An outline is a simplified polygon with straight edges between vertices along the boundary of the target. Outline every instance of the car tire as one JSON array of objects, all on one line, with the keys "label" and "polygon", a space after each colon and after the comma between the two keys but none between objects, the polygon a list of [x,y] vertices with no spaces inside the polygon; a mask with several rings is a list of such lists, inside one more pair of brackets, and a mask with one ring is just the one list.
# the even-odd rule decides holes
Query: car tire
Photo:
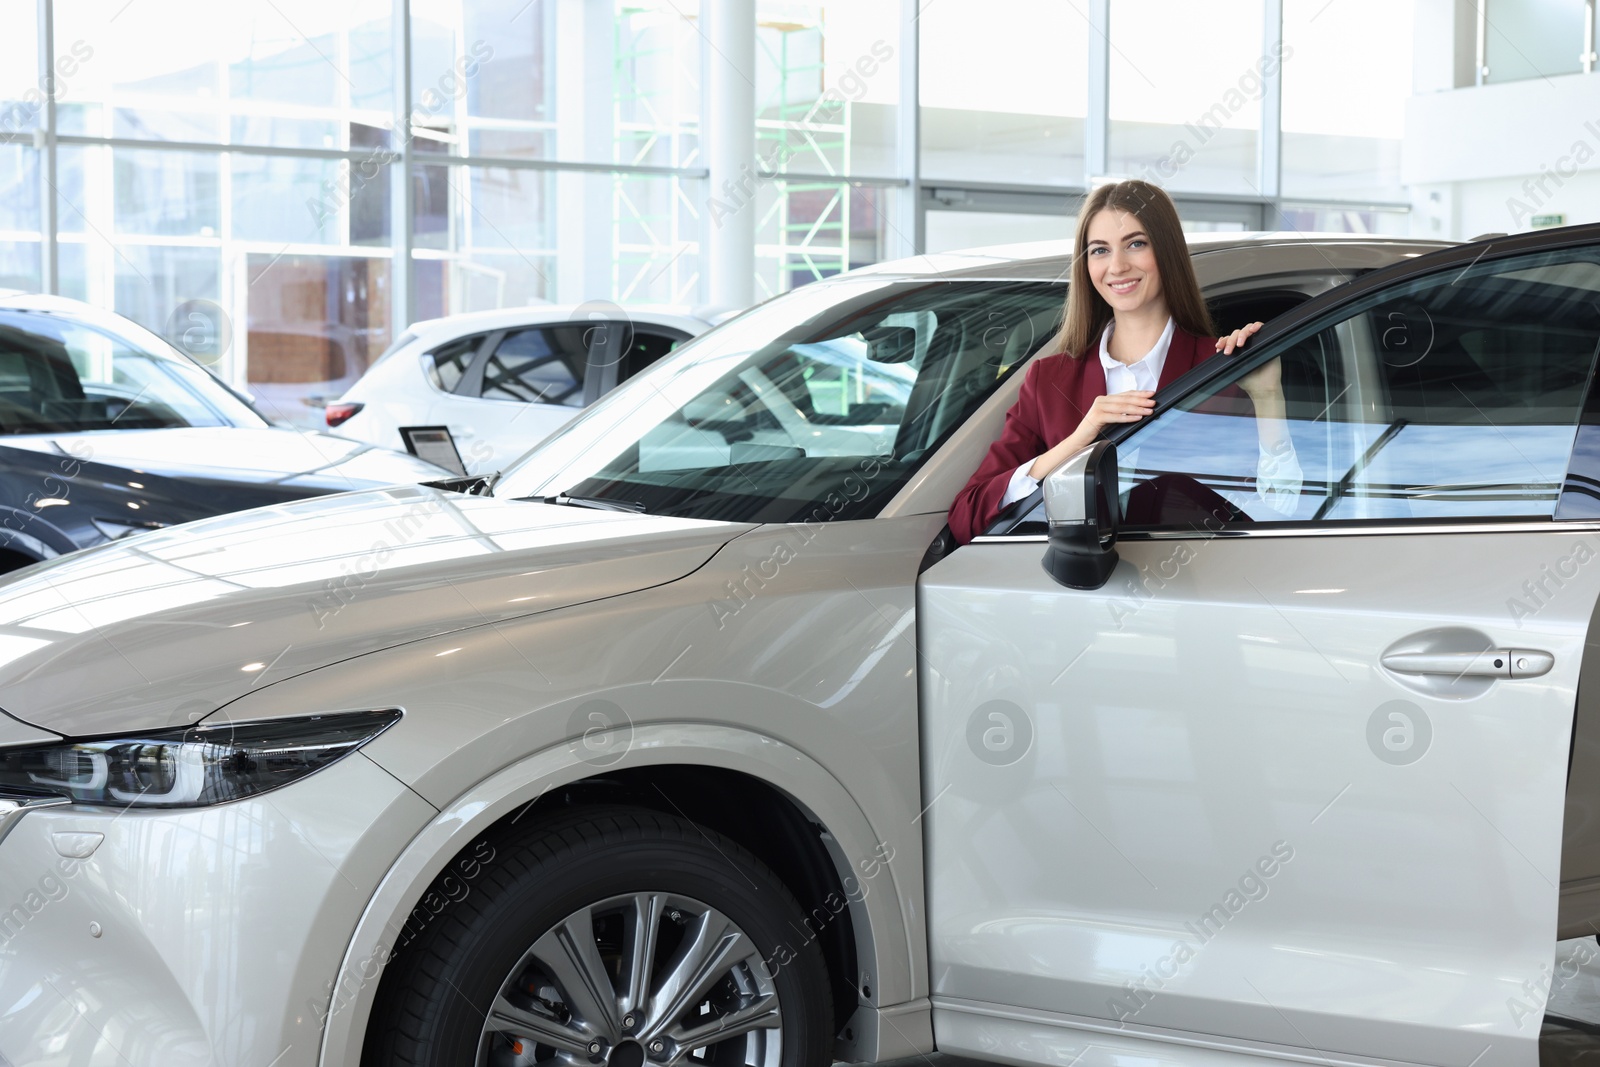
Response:
[{"label": "car tire", "polygon": [[[819,945],[798,904],[772,871],[738,844],[686,820],[642,809],[618,809],[572,812],[492,842],[491,860],[440,876],[432,888],[432,899],[447,902],[421,928],[394,953],[383,974],[362,1058],[363,1065],[518,1067],[578,1062],[603,1067],[826,1067],[832,1061],[834,1025],[829,980]],[[753,1029],[701,1043],[729,1025]]]}]

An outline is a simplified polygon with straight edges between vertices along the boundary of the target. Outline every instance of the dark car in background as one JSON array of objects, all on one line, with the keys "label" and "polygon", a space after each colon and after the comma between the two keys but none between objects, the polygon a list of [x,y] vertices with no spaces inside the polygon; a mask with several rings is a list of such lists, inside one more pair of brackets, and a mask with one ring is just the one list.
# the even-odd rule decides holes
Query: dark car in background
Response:
[{"label": "dark car in background", "polygon": [[410,455],[316,432],[273,425],[244,398],[154,334],[123,317],[62,297],[0,293],[0,573],[147,529],[323,494],[450,477],[450,472]]}]

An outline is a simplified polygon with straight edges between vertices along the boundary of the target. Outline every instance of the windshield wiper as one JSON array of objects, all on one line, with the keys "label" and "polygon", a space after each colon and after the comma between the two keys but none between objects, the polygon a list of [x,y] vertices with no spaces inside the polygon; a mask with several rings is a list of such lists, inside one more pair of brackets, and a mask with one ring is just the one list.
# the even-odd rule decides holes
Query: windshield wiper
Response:
[{"label": "windshield wiper", "polygon": [[576,497],[563,494],[558,494],[554,496],[535,498],[545,503],[578,506],[602,510],[632,513],[645,513],[645,504],[634,501],[621,501],[602,498]]}]

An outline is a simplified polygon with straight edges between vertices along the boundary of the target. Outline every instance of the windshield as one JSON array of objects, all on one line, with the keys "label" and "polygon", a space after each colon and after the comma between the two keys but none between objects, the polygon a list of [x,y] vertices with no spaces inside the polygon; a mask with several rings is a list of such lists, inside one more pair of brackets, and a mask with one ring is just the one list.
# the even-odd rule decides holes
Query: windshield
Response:
[{"label": "windshield", "polygon": [[943,440],[1016,368],[1055,332],[1065,289],[1054,283],[906,281],[862,278],[808,286],[762,306],[696,339],[613,393],[525,457],[498,483],[496,496],[546,498],[561,495],[677,517],[752,522],[826,521],[874,515]]},{"label": "windshield", "polygon": [[202,369],[160,345],[132,340],[133,331],[117,332],[103,324],[44,312],[0,310],[0,435],[203,426],[265,426],[265,420]]}]

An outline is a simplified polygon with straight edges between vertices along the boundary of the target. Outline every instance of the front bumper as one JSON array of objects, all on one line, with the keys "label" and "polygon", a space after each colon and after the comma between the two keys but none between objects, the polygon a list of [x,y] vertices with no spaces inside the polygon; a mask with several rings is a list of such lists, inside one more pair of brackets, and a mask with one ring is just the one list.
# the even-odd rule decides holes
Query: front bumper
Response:
[{"label": "front bumper", "polygon": [[0,1061],[23,1067],[143,1067],[311,1067],[316,1064],[332,984],[360,914],[395,857],[436,810],[358,752],[291,786],[247,800],[202,809],[118,812],[71,806],[37,809],[18,819],[0,844]]}]

